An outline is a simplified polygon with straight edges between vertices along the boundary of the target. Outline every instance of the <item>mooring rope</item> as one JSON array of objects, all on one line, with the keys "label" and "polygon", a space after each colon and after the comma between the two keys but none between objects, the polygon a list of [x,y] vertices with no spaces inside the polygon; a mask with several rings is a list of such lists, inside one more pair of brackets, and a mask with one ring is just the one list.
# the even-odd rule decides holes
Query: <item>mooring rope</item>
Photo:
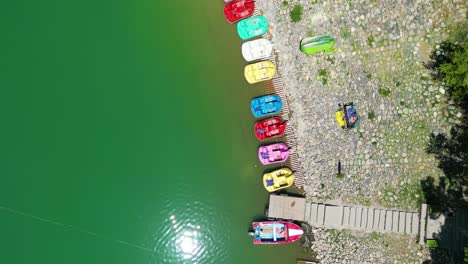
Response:
[{"label": "mooring rope", "polygon": [[12,215],[22,216],[26,218],[34,219],[34,220],[52,225],[58,226],[63,229],[67,229],[86,234],[93,237],[98,238],[112,242],[125,245],[126,246],[139,249],[153,254],[156,252],[151,249],[137,244],[122,240],[114,239],[108,237],[104,235],[93,232],[79,227],[74,225],[67,224],[42,217],[28,213],[8,207],[4,206],[0,206],[0,210],[6,211]]}]

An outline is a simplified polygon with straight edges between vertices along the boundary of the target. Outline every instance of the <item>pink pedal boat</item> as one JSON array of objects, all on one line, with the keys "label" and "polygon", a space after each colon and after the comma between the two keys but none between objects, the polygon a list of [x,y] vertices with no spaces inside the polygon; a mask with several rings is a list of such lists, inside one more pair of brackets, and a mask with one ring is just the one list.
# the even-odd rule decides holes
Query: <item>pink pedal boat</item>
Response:
[{"label": "pink pedal boat", "polygon": [[276,144],[272,144],[264,146],[259,147],[258,152],[258,157],[261,163],[265,165],[282,162],[286,161],[288,159],[290,152],[289,148],[286,144],[282,143],[274,143]]}]

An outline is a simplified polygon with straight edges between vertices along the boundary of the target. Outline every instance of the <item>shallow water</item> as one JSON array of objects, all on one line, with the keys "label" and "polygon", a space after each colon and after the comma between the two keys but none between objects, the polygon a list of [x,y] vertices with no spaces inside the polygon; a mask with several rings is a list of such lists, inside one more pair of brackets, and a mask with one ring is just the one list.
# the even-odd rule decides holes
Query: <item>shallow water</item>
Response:
[{"label": "shallow water", "polygon": [[11,1],[0,5],[0,28],[2,33],[0,71],[0,106],[2,121],[0,136],[0,173],[2,181],[0,189],[1,263],[293,263],[303,253],[298,244],[279,246],[254,246],[246,233],[253,219],[263,214],[268,196],[260,181],[263,168],[256,158],[257,141],[252,131],[253,119],[249,109],[250,98],[265,93],[262,85],[248,85],[242,74],[245,63],[240,54],[241,41],[236,34],[234,26],[225,22],[222,13],[223,1],[112,1],[108,0],[46,1]]}]

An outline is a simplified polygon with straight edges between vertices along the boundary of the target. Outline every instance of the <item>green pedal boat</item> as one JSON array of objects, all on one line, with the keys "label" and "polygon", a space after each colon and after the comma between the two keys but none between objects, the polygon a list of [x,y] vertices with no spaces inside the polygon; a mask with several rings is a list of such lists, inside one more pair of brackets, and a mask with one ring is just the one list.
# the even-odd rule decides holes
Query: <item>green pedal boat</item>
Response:
[{"label": "green pedal boat", "polygon": [[335,46],[336,42],[335,39],[329,36],[317,36],[313,37],[310,37],[302,39],[300,43],[300,50],[308,55],[312,55],[319,52],[324,52],[327,54],[331,54],[335,52],[336,52],[336,50]]},{"label": "green pedal boat", "polygon": [[255,16],[240,21],[237,25],[237,30],[238,34],[242,40],[246,40],[255,37],[262,35],[266,33],[269,27],[267,19],[263,16]]}]

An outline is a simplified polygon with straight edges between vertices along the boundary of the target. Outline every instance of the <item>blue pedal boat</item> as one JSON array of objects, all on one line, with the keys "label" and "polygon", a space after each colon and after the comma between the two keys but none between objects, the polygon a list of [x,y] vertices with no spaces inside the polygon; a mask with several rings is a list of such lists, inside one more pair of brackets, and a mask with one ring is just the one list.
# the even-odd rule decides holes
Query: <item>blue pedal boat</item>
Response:
[{"label": "blue pedal boat", "polygon": [[251,101],[251,110],[253,114],[256,118],[258,118],[279,113],[282,107],[282,101],[280,97],[278,95],[274,94],[269,94],[271,95],[260,96],[262,97],[253,98]]}]

